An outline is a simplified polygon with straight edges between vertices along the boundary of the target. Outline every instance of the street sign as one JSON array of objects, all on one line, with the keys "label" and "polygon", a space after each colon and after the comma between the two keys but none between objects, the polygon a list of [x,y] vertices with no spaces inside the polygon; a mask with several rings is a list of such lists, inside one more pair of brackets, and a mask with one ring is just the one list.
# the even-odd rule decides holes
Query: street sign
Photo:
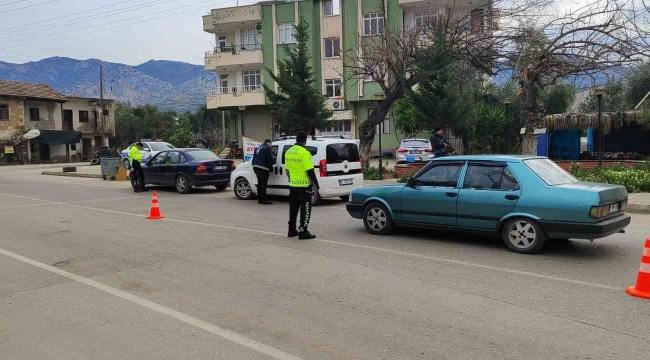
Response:
[{"label": "street sign", "polygon": [[5,146],[4,149],[4,153],[7,154],[14,154],[14,147],[12,146]]}]

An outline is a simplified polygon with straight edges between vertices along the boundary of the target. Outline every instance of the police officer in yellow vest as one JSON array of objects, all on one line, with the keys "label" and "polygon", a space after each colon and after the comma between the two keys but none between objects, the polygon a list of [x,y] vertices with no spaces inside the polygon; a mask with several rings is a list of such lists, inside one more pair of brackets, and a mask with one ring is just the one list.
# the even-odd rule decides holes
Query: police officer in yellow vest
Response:
[{"label": "police officer in yellow vest", "polygon": [[146,190],[144,183],[144,175],[142,171],[141,165],[142,159],[142,155],[140,151],[143,147],[143,143],[139,142],[132,146],[129,152],[129,157],[131,161],[131,164],[133,171],[132,177],[133,176],[137,177],[136,186],[134,189],[135,192],[141,192]]},{"label": "police officer in yellow vest", "polygon": [[[313,239],[317,236],[310,233],[307,228],[310,220],[311,212],[311,203],[314,189],[318,190],[319,186],[312,161],[311,153],[306,149],[307,135],[305,132],[298,132],[296,138],[296,144],[289,149],[285,155],[285,161],[286,171],[290,184],[290,213],[288,237],[292,238],[298,236],[300,240]],[[296,228],[296,219],[300,211],[300,223],[298,228]]]}]

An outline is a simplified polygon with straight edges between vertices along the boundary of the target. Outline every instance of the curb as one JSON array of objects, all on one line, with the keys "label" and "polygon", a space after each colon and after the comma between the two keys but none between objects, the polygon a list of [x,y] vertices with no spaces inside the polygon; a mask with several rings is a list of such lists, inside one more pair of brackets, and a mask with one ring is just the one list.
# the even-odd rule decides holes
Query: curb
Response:
[{"label": "curb", "polygon": [[[103,179],[102,175],[91,174],[75,173],[52,172],[48,171],[45,171],[41,173],[41,175],[58,176],[67,177],[88,178],[99,179]],[[127,180],[129,179],[127,175]]]},{"label": "curb", "polygon": [[626,211],[630,213],[645,214],[650,214],[650,205],[630,204],[628,204]]}]

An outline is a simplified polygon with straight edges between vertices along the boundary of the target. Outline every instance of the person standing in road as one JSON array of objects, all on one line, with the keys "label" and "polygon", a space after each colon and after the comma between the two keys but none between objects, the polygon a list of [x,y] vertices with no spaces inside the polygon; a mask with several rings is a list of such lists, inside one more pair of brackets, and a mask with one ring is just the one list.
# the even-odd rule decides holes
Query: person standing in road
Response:
[{"label": "person standing in road", "polygon": [[[311,213],[311,204],[314,189],[319,191],[319,184],[314,169],[311,153],[306,149],[307,137],[307,133],[303,132],[298,132],[296,138],[296,144],[287,151],[285,155],[286,171],[290,185],[290,195],[289,199],[290,213],[288,237],[291,238],[298,236],[300,240],[313,239],[317,237],[308,231],[308,225],[310,221]],[[300,221],[298,229],[296,226],[297,214],[300,213]]]},{"label": "person standing in road", "polygon": [[256,175],[258,184],[258,203],[264,205],[270,205],[273,203],[267,200],[267,187],[271,169],[272,169],[273,165],[272,148],[271,150],[272,143],[270,139],[266,139],[263,144],[259,146],[256,150],[252,160],[253,170]]},{"label": "person standing in road", "polygon": [[130,158],[134,176],[136,176],[137,182],[136,180],[137,185],[134,189],[135,192],[138,193],[146,190],[144,182],[144,175],[141,167],[142,157],[141,151],[143,147],[143,143],[139,142],[132,146],[129,152],[129,158]]},{"label": "person standing in road", "polygon": [[445,138],[443,135],[443,128],[436,128],[434,133],[430,140],[431,143],[434,148],[434,157],[443,157],[447,156],[447,143]]}]

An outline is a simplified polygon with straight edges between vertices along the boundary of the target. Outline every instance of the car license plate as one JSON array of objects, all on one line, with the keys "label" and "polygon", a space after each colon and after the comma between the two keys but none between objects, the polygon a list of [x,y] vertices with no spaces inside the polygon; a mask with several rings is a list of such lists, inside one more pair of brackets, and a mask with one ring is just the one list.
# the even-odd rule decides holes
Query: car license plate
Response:
[{"label": "car license plate", "polygon": [[215,166],[214,169],[215,171],[226,170],[227,168],[227,166]]},{"label": "car license plate", "polygon": [[349,185],[353,185],[353,179],[342,179],[340,180],[339,181],[339,185],[342,186]]},{"label": "car license plate", "polygon": [[612,204],[614,205],[610,205],[610,212],[618,212],[620,209],[620,204]]},{"label": "car license plate", "polygon": [[422,154],[422,151],[416,150],[415,151],[411,151],[412,154]]}]

